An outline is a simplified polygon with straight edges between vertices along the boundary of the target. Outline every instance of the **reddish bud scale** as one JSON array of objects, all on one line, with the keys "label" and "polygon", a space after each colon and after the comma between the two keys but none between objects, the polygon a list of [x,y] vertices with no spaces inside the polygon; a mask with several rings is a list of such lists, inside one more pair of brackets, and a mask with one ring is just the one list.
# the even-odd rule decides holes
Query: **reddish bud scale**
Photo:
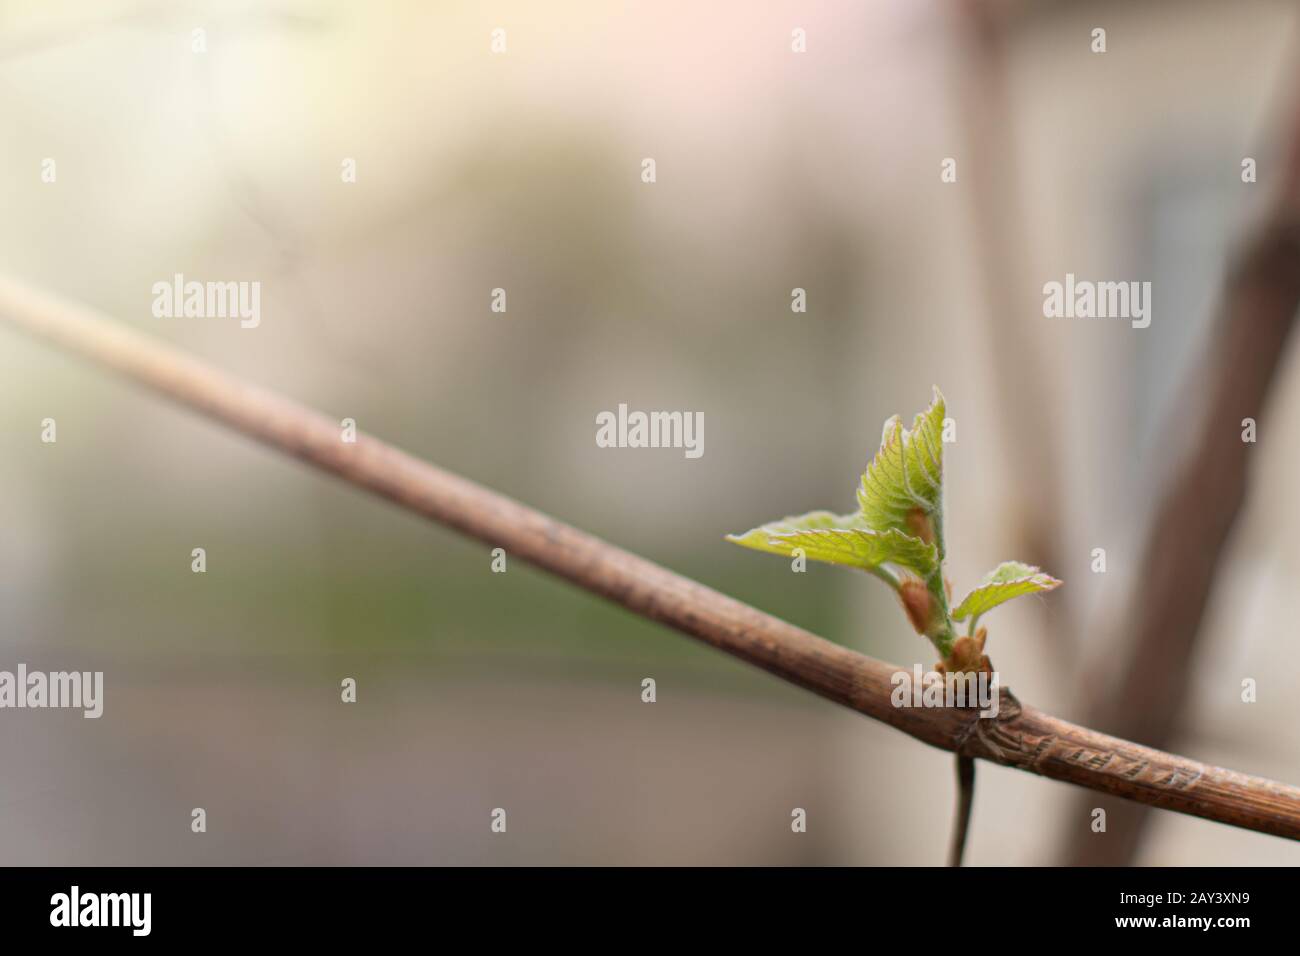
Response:
[{"label": "reddish bud scale", "polygon": [[910,534],[927,544],[934,544],[935,538],[933,523],[930,517],[923,509],[916,507],[908,511],[906,517],[906,523]]},{"label": "reddish bud scale", "polygon": [[902,581],[899,593],[905,611],[912,625],[919,635],[927,635],[933,625],[937,610],[935,599],[924,583],[915,579]]},{"label": "reddish bud scale", "polygon": [[982,652],[987,634],[986,629],[980,628],[975,637],[967,636],[958,637],[954,642],[950,653],[943,663],[945,672],[958,674],[963,673],[992,672],[992,667],[988,657]]}]

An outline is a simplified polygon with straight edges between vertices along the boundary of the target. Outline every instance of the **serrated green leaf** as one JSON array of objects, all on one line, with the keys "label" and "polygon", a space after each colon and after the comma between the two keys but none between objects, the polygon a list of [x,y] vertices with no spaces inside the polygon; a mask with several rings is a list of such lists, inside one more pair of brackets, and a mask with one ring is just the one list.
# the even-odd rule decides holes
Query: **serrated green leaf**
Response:
[{"label": "serrated green leaf", "polygon": [[944,553],[942,526],[942,460],[943,446],[942,439],[945,405],[941,392],[935,387],[933,402],[927,410],[917,415],[911,429],[905,429],[897,415],[885,422],[880,449],[863,475],[857,495],[863,521],[871,529],[882,532],[892,530],[936,544],[940,560]]},{"label": "serrated green leaf", "polygon": [[1004,562],[986,576],[984,580],[966,596],[952,614],[953,620],[960,621],[972,616],[977,618],[993,608],[1018,596],[1051,590],[1059,586],[1062,582],[1032,566],[1018,562]]},{"label": "serrated green leaf", "polygon": [[755,528],[742,535],[728,535],[727,540],[757,550],[791,556],[796,548],[802,549],[808,559],[872,570],[888,563],[904,567],[924,576],[934,572],[939,562],[935,546],[895,530],[880,532],[865,527],[861,515],[836,515],[827,511],[816,511],[802,516],[790,517]]},{"label": "serrated green leaf", "polygon": [[771,536],[796,532],[835,528],[845,528],[864,527],[858,515],[838,515],[822,509],[799,516],[793,516],[765,524],[740,535],[727,534],[726,539],[742,546],[787,556],[791,548],[782,544],[770,542]]}]

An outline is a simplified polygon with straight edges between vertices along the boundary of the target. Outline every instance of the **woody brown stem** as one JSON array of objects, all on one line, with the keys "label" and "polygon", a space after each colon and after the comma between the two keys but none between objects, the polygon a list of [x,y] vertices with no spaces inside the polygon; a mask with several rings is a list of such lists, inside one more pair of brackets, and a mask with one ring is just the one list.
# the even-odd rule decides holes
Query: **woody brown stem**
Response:
[{"label": "woody brown stem", "polygon": [[953,867],[961,867],[973,804],[976,771],[974,759],[959,754],[956,758],[957,792],[956,811],[948,864]]},{"label": "woody brown stem", "polygon": [[570,582],[851,709],[885,723],[935,747],[1002,764],[1154,806],[1293,839],[1300,839],[1300,789],[1147,748],[1062,721],[1028,706],[1017,706],[1007,690],[998,718],[980,721],[976,712],[964,709],[895,707],[891,701],[896,668],[809,633],[363,433],[353,443],[341,442],[338,422],[272,392],[240,380],[183,353],[115,323],[90,310],[0,276],[0,319],[89,359],[267,445],[493,547],[500,547]]},{"label": "woody brown stem", "polygon": [[[1258,446],[1241,440],[1243,419],[1262,420],[1300,311],[1300,98],[1294,98],[1285,132],[1288,138],[1267,215],[1231,263],[1221,295],[1218,313],[1202,362],[1183,387],[1190,403],[1203,399],[1204,414],[1193,426],[1190,450],[1162,496],[1147,534],[1139,565],[1145,574],[1126,615],[1125,658],[1119,673],[1099,682],[1089,715],[1090,722],[1163,748],[1172,745],[1186,706],[1205,613],[1234,526],[1246,500],[1249,466]],[[1101,840],[1085,828],[1073,826],[1064,858],[1075,865],[1127,865],[1140,851],[1146,818],[1140,807],[1121,805],[1109,808],[1107,839]],[[1188,431],[1180,410],[1174,433]],[[1075,821],[1091,808],[1079,805]]]}]

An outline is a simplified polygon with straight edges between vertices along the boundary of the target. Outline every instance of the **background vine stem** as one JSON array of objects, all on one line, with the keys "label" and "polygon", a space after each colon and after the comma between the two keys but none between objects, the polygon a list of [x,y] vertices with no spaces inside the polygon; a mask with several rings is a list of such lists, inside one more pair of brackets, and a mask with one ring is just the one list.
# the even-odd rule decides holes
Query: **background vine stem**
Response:
[{"label": "background vine stem", "polygon": [[998,718],[984,721],[967,709],[895,707],[891,702],[893,666],[832,643],[360,432],[355,443],[343,443],[339,423],[270,391],[245,382],[85,308],[0,275],[0,319],[87,358],[234,429],[415,512],[533,564],[647,618],[669,626],[835,702],[890,725],[926,743],[967,757],[981,758],[1153,806],[1289,838],[1300,839],[1300,789],[1149,748],[1063,721],[1017,701],[1005,688]]}]

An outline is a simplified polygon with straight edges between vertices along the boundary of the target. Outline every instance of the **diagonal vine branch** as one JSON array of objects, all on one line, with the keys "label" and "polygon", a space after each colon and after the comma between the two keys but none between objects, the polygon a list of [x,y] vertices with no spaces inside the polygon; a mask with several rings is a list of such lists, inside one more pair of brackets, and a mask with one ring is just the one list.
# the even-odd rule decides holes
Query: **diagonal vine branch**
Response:
[{"label": "diagonal vine branch", "polygon": [[337,422],[272,392],[237,379],[187,355],[115,323],[90,310],[0,276],[0,319],[89,359],[221,423],[428,518],[512,554],[649,619],[660,622],[830,700],[892,726],[928,744],[966,757],[980,758],[1157,807],[1293,839],[1300,839],[1300,789],[1142,746],[1063,721],[1018,701],[1004,688],[998,717],[980,721],[976,711],[956,708],[897,708],[890,702],[896,668],[823,639],[360,432],[355,443],[343,443]]}]

